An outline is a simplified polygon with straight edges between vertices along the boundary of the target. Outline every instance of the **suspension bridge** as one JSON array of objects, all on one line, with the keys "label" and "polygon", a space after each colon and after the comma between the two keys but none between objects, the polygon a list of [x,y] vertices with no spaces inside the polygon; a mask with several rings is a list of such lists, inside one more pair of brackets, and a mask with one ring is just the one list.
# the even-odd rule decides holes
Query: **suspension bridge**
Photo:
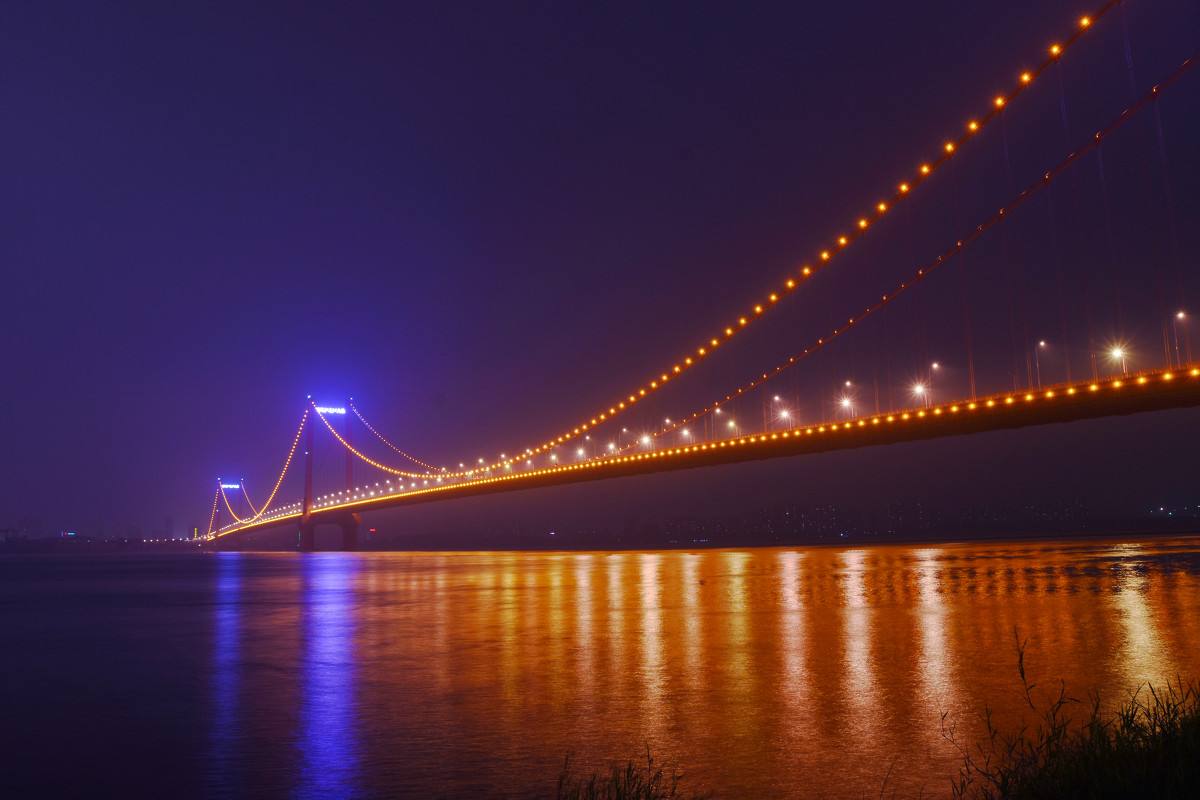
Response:
[{"label": "suspension bridge", "polygon": [[[1040,47],[1040,57],[1015,68],[1006,91],[992,93],[934,152],[869,202],[840,230],[830,231],[795,268],[643,380],[623,388],[566,427],[493,457],[456,461],[455,466],[413,455],[364,415],[354,400],[307,397],[280,471],[260,504],[252,501],[244,480],[217,479],[203,541],[215,545],[241,535],[284,525],[296,529],[299,549],[314,549],[318,525],[340,528],[342,549],[355,548],[364,511],[598,480],[1200,405],[1200,363],[1192,358],[1187,300],[1194,277],[1183,241],[1187,220],[1177,207],[1162,105],[1165,95],[1195,98],[1192,53],[1147,85],[1138,84],[1123,2],[1111,0]],[[952,192],[947,215],[957,226],[934,253],[880,282],[880,290],[864,297],[838,297],[852,312],[806,335],[801,344],[732,387],[672,391],[797,298],[819,277],[834,273],[903,207],[914,213],[942,175],[953,189],[964,184],[963,160],[999,151],[1003,168],[997,203],[976,219],[965,220]],[[1102,25],[1114,26],[1129,84],[1124,102],[1084,134],[1074,131],[1062,62],[1089,46]],[[1136,264],[1119,241],[1112,160],[1116,152],[1142,164],[1161,206],[1158,230],[1135,232],[1147,241]],[[1041,91],[1057,109],[1061,153],[1036,167],[1021,186],[1009,152],[1023,105],[1037,103]],[[334,487],[316,486],[317,436],[339,451],[346,468]],[[1023,216],[1046,244],[1033,255],[1019,252],[1024,233],[1007,232]],[[897,340],[918,337],[902,369],[892,370]],[[1064,221],[1071,206],[1095,227],[1085,231]],[[1146,119],[1140,139],[1126,131]],[[860,354],[849,367],[851,342]],[[1078,239],[1074,258],[1065,240]],[[935,361],[930,351],[952,354]]]}]

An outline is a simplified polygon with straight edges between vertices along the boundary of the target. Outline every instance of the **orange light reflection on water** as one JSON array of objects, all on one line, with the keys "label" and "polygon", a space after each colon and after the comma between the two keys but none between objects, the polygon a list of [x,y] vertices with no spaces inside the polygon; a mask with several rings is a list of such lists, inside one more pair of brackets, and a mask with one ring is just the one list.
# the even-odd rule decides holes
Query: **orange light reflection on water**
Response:
[{"label": "orange light reflection on water", "polygon": [[[317,556],[337,581],[303,569],[308,557],[271,557],[271,573],[235,587],[248,570],[223,573],[222,596],[238,598],[241,619],[231,620],[229,603],[216,606],[224,648],[239,655],[219,661],[218,705],[255,699],[256,724],[285,730],[298,709],[308,738],[330,723],[347,736],[352,771],[340,776],[369,794],[402,773],[401,794],[524,793],[550,789],[567,752],[584,770],[638,754],[645,746],[682,767],[695,785],[728,796],[858,796],[876,792],[887,773],[899,794],[939,795],[957,766],[957,755],[939,732],[942,711],[966,738],[979,734],[979,711],[991,704],[1001,724],[1017,721],[1019,709],[1013,630],[1028,638],[1027,666],[1034,681],[1049,687],[1062,677],[1075,697],[1098,689],[1115,702],[1139,681],[1200,675],[1200,538],[1123,543],[1073,541],[924,546],[593,553],[329,554]],[[245,716],[227,709],[214,717],[226,730]],[[313,626],[336,625],[326,636]],[[304,699],[315,686],[324,696]]]}]

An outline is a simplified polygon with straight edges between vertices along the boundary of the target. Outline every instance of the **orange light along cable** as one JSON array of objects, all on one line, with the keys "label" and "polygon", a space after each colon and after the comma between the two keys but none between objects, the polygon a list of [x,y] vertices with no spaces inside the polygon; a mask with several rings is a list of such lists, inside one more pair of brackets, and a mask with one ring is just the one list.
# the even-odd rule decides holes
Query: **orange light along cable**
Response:
[{"label": "orange light along cable", "polygon": [[[538,446],[520,451],[523,456],[540,454],[574,439],[600,424],[610,420],[696,365],[714,350],[733,338],[801,284],[828,267],[838,252],[871,230],[871,220],[881,218],[957,153],[961,147],[997,118],[1017,98],[1026,92],[1037,77],[1056,62],[1088,31],[1120,4],[1121,0],[1107,0],[1098,10],[1078,19],[1072,34],[1049,46],[1046,57],[1034,68],[1021,72],[1009,93],[993,95],[986,113],[969,119],[962,132],[940,144],[938,157],[921,164],[913,176],[900,182],[887,198],[872,204],[872,212],[858,217],[856,223],[846,226],[849,232],[834,236],[833,243],[819,250],[812,262],[804,264],[795,274],[787,276],[781,288],[769,292],[763,301],[755,304],[689,353],[662,370],[645,384],[631,391],[601,411]],[[472,473],[511,465],[520,458],[503,458],[477,468]]]},{"label": "orange light along cable", "polygon": [[256,515],[260,513],[259,509],[255,507],[255,505],[249,497],[244,485],[244,480],[239,482],[240,490],[244,498],[251,509]]},{"label": "orange light along cable", "polygon": [[[886,213],[947,160],[969,139],[1000,114],[1002,110],[1027,89],[1034,79],[1061,57],[1067,48],[1075,43],[1082,34],[1119,4],[1120,0],[1110,0],[1090,16],[1080,18],[1077,28],[1064,42],[1051,46],[1048,57],[1034,70],[1022,72],[1017,83],[1008,95],[997,95],[987,113],[969,122],[964,133],[944,144],[939,158],[921,165],[918,176],[899,184],[889,200],[877,202],[871,215],[858,218],[857,233],[840,235],[837,239],[837,246],[821,250],[815,262],[818,266],[803,265],[796,278],[789,277],[781,290],[769,294],[763,303],[754,305],[751,311],[738,317],[736,324],[727,325],[722,332],[696,349],[695,357],[687,355],[629,395],[590,419],[535,448],[526,448],[518,458],[503,458],[466,471],[438,473],[441,478],[469,477],[501,467],[510,467],[521,458],[545,452],[573,439],[599,424],[609,420],[633,405],[640,399],[662,387],[674,376],[688,370],[724,341],[728,341],[805,280],[826,268],[840,247],[847,246],[870,230],[869,217],[877,218]],[[333,435],[351,452],[366,463],[391,474],[407,477],[429,477],[428,473],[419,473],[393,468],[369,458],[349,445],[322,416],[322,420]],[[406,457],[413,458],[385,440],[388,445]],[[429,466],[415,459],[411,459],[425,466]],[[380,435],[367,425],[376,436]]]},{"label": "orange light along cable", "polygon": [[231,505],[229,502],[225,493],[224,487],[219,485],[218,489],[221,497],[224,502],[224,504],[235,523],[242,523],[243,521],[233,510]]},{"label": "orange light along cable", "polygon": [[388,465],[371,458],[350,444],[332,425],[321,412],[316,410],[313,405],[314,413],[319,417],[334,438],[350,453],[368,465],[398,477],[445,480],[468,477],[505,465],[511,465],[514,460],[508,460],[491,464],[481,464],[476,467],[455,471],[448,471],[443,468],[436,472],[415,472]]},{"label": "orange light along cable", "polygon": [[[258,520],[267,512],[275,498],[292,462],[303,431],[307,422],[309,409],[307,407],[304,412],[282,469],[271,492],[258,512],[254,516],[243,520],[238,518],[238,524],[242,527]],[[228,533],[227,529],[221,530]]]},{"label": "orange light along cable", "polygon": [[1107,125],[1098,131],[1083,145],[1074,150],[1065,158],[1020,192],[1014,200],[977,226],[930,262],[917,270],[909,280],[902,283],[855,317],[818,339],[805,349],[725,395],[723,399],[679,419],[651,434],[655,438],[673,432],[710,414],[722,404],[760,386],[798,362],[822,349],[867,317],[881,310],[901,295],[909,291],[990,229],[1002,222],[1015,210],[1047,186],[1077,160],[1100,146],[1103,140],[1160,97],[1163,91],[1175,83],[1195,65],[1198,56],[1194,54],[1183,62],[1163,80],[1154,86]]},{"label": "orange light along cable", "polygon": [[370,458],[355,448],[340,434],[336,430],[321,412],[314,406],[310,406],[316,415],[335,438],[344,448],[368,465],[397,476],[417,478],[425,478],[430,477],[430,473],[418,473],[394,468]]},{"label": "orange light along cable", "polygon": [[206,534],[206,538],[210,536],[213,532],[219,500],[219,494],[220,490],[219,485],[217,490],[214,494],[210,516],[210,520]]},{"label": "orange light along cable", "polygon": [[[396,498],[448,493],[477,486],[507,483],[554,474],[590,470],[615,464],[646,461],[664,461],[678,456],[719,449],[752,447],[791,438],[831,435],[858,428],[913,425],[946,415],[965,414],[1004,414],[1007,410],[1022,407],[1015,400],[1020,395],[1026,402],[1053,401],[1057,398],[1071,398],[1084,403],[1089,396],[1107,389],[1119,391],[1128,386],[1140,387],[1158,381],[1179,386],[1181,382],[1194,384],[1200,377],[1200,368],[1189,365],[1164,371],[1152,370],[1102,381],[1085,381],[1061,383],[1039,390],[1039,394],[1002,392],[969,400],[961,399],[925,408],[912,408],[881,414],[871,414],[842,421],[795,427],[784,431],[758,434],[749,434],[712,442],[685,445],[639,454],[608,457],[593,461],[479,478],[459,483],[418,488],[398,493],[383,493],[366,497],[359,496],[330,504],[325,510],[371,506]],[[298,517],[300,512],[292,512],[260,523]],[[1184,381],[1185,372],[1193,380]]]},{"label": "orange light along cable", "polygon": [[355,405],[351,398],[348,404],[353,412],[366,428],[371,433],[388,447],[398,454],[411,461],[431,471],[431,474],[442,471],[442,468],[436,467],[421,460],[402,450],[386,438],[368,422]]}]

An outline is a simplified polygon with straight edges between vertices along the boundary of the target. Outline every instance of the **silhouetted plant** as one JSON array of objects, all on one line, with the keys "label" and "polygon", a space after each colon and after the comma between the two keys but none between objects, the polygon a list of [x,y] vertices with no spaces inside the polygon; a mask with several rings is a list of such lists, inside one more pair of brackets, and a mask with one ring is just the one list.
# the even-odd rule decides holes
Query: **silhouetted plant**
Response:
[{"label": "silhouetted plant", "polygon": [[[1200,796],[1200,693],[1196,684],[1179,680],[1160,688],[1144,683],[1115,712],[1102,713],[1099,694],[1091,696],[1087,705],[1068,695],[1061,681],[1048,703],[1039,705],[1025,668],[1025,641],[1016,635],[1017,665],[1026,704],[1036,720],[1008,733],[999,731],[988,708],[983,712],[987,736],[970,748],[959,743],[945,713],[942,717],[943,736],[958,748],[964,761],[952,785],[952,797],[968,800],[993,800],[1001,798],[1190,798]],[[1075,708],[1087,709],[1077,722],[1068,712]]]},{"label": "silhouetted plant", "polygon": [[[957,748],[963,759],[959,772],[951,783],[951,795],[958,800],[1093,798],[1200,798],[1200,686],[1177,679],[1160,688],[1144,683],[1131,692],[1128,699],[1113,712],[1102,712],[1100,695],[1094,694],[1085,703],[1069,695],[1061,680],[1048,699],[1040,702],[1025,665],[1026,642],[1015,631],[1017,664],[1024,700],[1034,720],[1006,733],[999,729],[988,707],[983,712],[986,735],[974,745],[962,745],[946,712],[942,716],[942,735]],[[567,756],[557,784],[556,800],[677,800],[707,798],[712,795],[682,791],[682,774],[673,768],[668,774],[654,759],[648,746],[644,765],[631,760],[581,779],[572,774],[571,755]],[[889,769],[880,788],[879,797],[896,796]],[[1082,711],[1077,720],[1070,712],[1075,709]]]},{"label": "silhouetted plant", "polygon": [[556,795],[557,800],[682,800],[686,798],[700,800],[710,795],[684,792],[681,787],[682,773],[675,769],[668,773],[656,763],[647,745],[645,765],[628,760],[624,766],[613,763],[606,775],[597,771],[585,778],[574,776],[572,772],[571,755],[567,756],[558,780]]}]

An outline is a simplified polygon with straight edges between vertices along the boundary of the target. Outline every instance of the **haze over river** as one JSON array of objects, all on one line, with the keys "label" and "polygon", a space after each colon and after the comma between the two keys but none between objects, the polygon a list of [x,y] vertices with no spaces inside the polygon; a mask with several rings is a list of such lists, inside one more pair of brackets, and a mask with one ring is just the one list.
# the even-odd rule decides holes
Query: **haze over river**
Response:
[{"label": "haze over river", "polygon": [[1200,538],[1135,538],[870,547],[632,552],[338,553],[202,553],[178,555],[22,556],[0,558],[0,651],[3,655],[0,796],[19,797],[50,790],[99,797],[330,797],[521,796],[550,794],[568,751],[584,771],[651,749],[686,772],[688,785],[729,797],[877,795],[885,775],[901,795],[945,795],[959,760],[940,728],[943,710],[965,741],[980,733],[979,713],[990,704],[1004,726],[1021,711],[1013,629],[1029,640],[1026,662],[1032,680],[1047,687],[1062,678],[1077,698],[1096,690],[1114,702],[1142,681],[1200,677]]}]

